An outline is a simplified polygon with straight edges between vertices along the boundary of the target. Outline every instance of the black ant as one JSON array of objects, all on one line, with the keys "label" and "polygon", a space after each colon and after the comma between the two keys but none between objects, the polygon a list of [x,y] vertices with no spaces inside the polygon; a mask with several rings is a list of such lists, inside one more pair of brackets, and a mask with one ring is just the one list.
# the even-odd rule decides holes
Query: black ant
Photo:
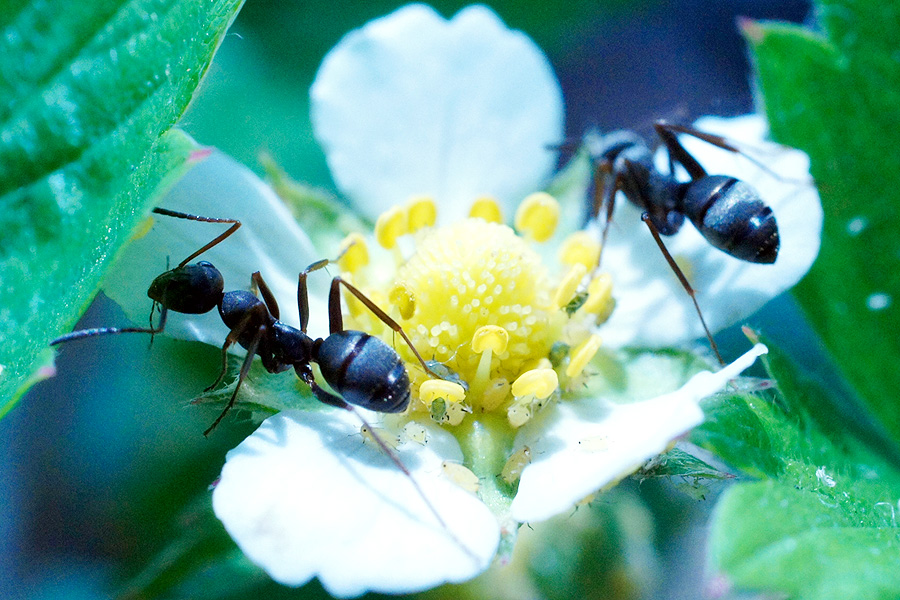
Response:
[{"label": "black ant", "polygon": [[[192,264],[187,263],[224,240],[240,228],[240,221],[197,216],[155,207],[154,213],[190,220],[233,224],[229,229],[189,256],[175,267],[156,277],[148,288],[148,295],[154,302],[151,314],[159,307],[160,317],[156,327],[97,328],[71,332],[52,341],[52,345],[99,335],[126,333],[162,333],[169,310],[186,314],[202,314],[217,308],[224,323],[230,330],[222,347],[222,370],[215,382],[204,391],[210,391],[222,382],[227,370],[227,349],[236,342],[247,350],[232,396],[223,411],[203,435],[208,435],[221,421],[234,404],[242,382],[246,377],[255,356],[260,356],[264,368],[271,373],[283,372],[293,367],[300,378],[307,383],[318,400],[329,405],[350,410],[356,406],[383,413],[397,413],[406,409],[410,401],[409,378],[400,356],[383,341],[364,332],[344,330],[340,302],[341,284],[394,331],[401,335],[428,374],[437,377],[418,352],[400,325],[351,284],[337,276],[332,279],[329,297],[329,315],[330,335],[323,339],[312,339],[306,332],[309,319],[308,295],[306,281],[309,273],[327,266],[332,261],[325,259],[312,264],[299,274],[297,296],[301,328],[297,329],[280,321],[280,311],[276,300],[259,272],[251,275],[251,292],[243,290],[224,292],[224,278],[215,266],[205,260]],[[316,383],[311,366],[313,362],[318,364],[323,378],[340,396],[327,392]]]},{"label": "black ant", "polygon": [[[204,260],[191,265],[187,263],[226,239],[242,226],[239,220],[203,217],[155,207],[153,213],[196,221],[233,224],[229,229],[189,256],[175,267],[156,277],[148,288],[148,295],[154,302],[151,314],[160,306],[160,315],[157,327],[96,328],[72,332],[52,341],[51,346],[98,335],[125,333],[147,333],[154,335],[163,332],[168,310],[186,314],[202,314],[217,308],[224,323],[230,330],[222,347],[222,371],[214,383],[204,391],[209,391],[219,385],[226,374],[228,348],[236,342],[247,350],[233,393],[222,412],[203,434],[211,433],[233,406],[242,383],[247,376],[254,357],[259,355],[265,369],[271,373],[284,372],[292,367],[320,402],[354,412],[380,448],[410,480],[437,520],[464,551],[477,560],[474,554],[460,542],[445,523],[405,466],[354,406],[384,413],[404,412],[410,401],[410,382],[405,366],[396,351],[382,340],[364,332],[343,329],[340,296],[341,284],[394,331],[402,336],[426,372],[433,377],[439,378],[428,366],[400,325],[351,284],[337,276],[332,279],[329,296],[329,317],[330,335],[323,339],[312,339],[306,332],[309,319],[308,295],[306,281],[309,273],[325,267],[332,261],[325,259],[312,264],[299,274],[297,296],[301,328],[297,329],[280,321],[280,312],[277,302],[259,272],[251,275],[251,291],[224,292],[224,278],[216,267]],[[323,378],[340,396],[328,392],[317,385],[311,366],[313,362],[318,364]]]},{"label": "black ant", "polygon": [[[586,146],[594,165],[592,206],[591,217],[598,216],[605,207],[605,219],[601,241],[601,253],[606,241],[614,209],[616,192],[621,191],[630,202],[644,211],[642,217],[667,261],[693,302],[712,347],[720,363],[724,364],[697,302],[695,291],[668,251],[660,236],[671,236],[679,231],[686,216],[712,246],[736,258],[753,263],[770,264],[776,262],[779,246],[779,234],[774,214],[752,186],[731,176],[710,175],[680,143],[676,134],[690,135],[730,152],[741,153],[739,149],[728,143],[725,138],[688,127],[657,121],[654,127],[668,154],[669,172],[663,172],[656,168],[653,149],[635,132],[619,131],[586,140]],[[675,172],[675,164],[682,165],[690,178],[688,182],[678,181]]]}]

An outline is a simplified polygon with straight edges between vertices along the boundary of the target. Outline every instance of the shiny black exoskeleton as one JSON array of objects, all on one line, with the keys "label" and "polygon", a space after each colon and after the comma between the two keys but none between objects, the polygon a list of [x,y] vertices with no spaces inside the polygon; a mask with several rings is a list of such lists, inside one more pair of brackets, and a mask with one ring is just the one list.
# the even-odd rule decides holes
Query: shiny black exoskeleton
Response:
[{"label": "shiny black exoskeleton", "polygon": [[[298,329],[279,321],[280,312],[275,298],[258,271],[251,276],[251,287],[262,295],[247,291],[224,292],[224,280],[217,268],[207,261],[190,264],[186,262],[225,239],[240,227],[240,222],[227,219],[212,219],[155,208],[156,213],[194,220],[233,223],[231,228],[178,265],[155,278],[147,293],[161,309],[157,327],[141,328],[100,328],[72,332],[53,341],[51,345],[97,335],[132,332],[156,334],[163,331],[168,311],[190,314],[203,314],[217,307],[223,321],[230,331],[222,347],[222,370],[218,378],[206,391],[215,388],[225,376],[227,349],[236,342],[247,350],[234,392],[222,413],[204,433],[209,434],[230,410],[255,356],[259,356],[267,372],[276,373],[293,368],[321,402],[346,409],[352,405],[383,413],[403,412],[410,402],[409,378],[405,366],[396,351],[380,339],[360,331],[343,330],[339,286],[344,286],[408,343],[426,371],[430,371],[400,326],[352,285],[336,276],[332,281],[329,299],[330,335],[323,339],[312,339],[306,332],[309,316],[306,280],[309,273],[327,265],[329,260],[318,261],[299,274],[297,298],[302,328]],[[317,363],[324,379],[340,396],[327,392],[316,383],[310,363]]]},{"label": "shiny black exoskeleton", "polygon": [[[679,232],[686,216],[711,245],[739,259],[755,263],[773,264],[778,256],[779,238],[777,225],[773,212],[752,186],[733,177],[707,174],[703,167],[686,150],[676,138],[679,133],[690,135],[732,152],[740,152],[723,138],[689,128],[658,121],[654,126],[669,155],[670,172],[663,172],[656,168],[652,150],[644,140],[634,132],[620,131],[605,135],[586,138],[586,145],[596,168],[592,216],[596,216],[605,206],[607,217],[603,236],[605,240],[612,214],[616,192],[621,190],[629,201],[646,212],[647,217],[659,234],[667,236]],[[676,180],[673,168],[678,163],[688,172],[691,181],[683,182]]]}]

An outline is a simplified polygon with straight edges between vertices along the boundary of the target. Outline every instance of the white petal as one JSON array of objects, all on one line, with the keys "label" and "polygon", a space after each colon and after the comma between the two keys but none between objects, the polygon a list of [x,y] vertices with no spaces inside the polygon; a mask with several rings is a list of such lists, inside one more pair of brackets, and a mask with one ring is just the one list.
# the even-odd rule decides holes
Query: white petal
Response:
[{"label": "white petal", "polygon": [[526,194],[535,190],[554,167],[556,154],[547,147],[563,140],[563,107],[560,87],[545,56],[525,34],[507,29],[497,16],[484,6],[467,7],[448,22],[426,5],[409,5],[346,35],[325,57],[311,89],[311,116],[315,135],[325,151],[335,183],[364,212],[373,217],[393,205],[405,203],[412,195],[430,195],[440,203],[441,220],[464,218],[475,197],[490,193],[506,205],[508,219],[514,207]]},{"label": "white petal", "polygon": [[363,444],[356,415],[338,410],[323,412],[284,412],[270,418],[255,432],[230,453],[212,497],[215,513],[247,557],[267,571],[274,580],[289,586],[300,586],[316,575],[330,594],[344,598],[370,591],[401,593],[431,588],[445,582],[461,582],[474,576],[488,567],[499,542],[499,525],[483,502],[442,476],[441,461],[463,459],[457,443],[450,435],[437,428],[430,429],[427,447],[409,441],[398,449],[398,455],[456,539],[434,517],[407,477],[373,444]]},{"label": "white petal", "polygon": [[753,363],[757,356],[766,352],[765,346],[757,345],[749,352],[716,373],[699,372],[677,391],[644,401],[621,405],[605,404],[594,399],[560,403],[545,419],[537,419],[523,428],[516,440],[516,447],[528,445],[535,460],[523,470],[517,494],[511,505],[511,516],[520,522],[541,521],[568,510],[577,502],[599,489],[632,472],[647,460],[665,450],[671,441],[703,421],[703,414],[697,403],[703,398],[716,392]]},{"label": "white petal", "polygon": [[[687,266],[687,276],[698,293],[698,301],[712,332],[729,326],[754,313],[768,301],[793,286],[808,271],[819,251],[823,214],[817,191],[811,183],[808,158],[803,152],[763,142],[767,125],[762,117],[752,115],[733,119],[707,118],[697,121],[696,127],[706,132],[719,134],[753,148],[765,148],[764,164],[789,181],[772,177],[742,157],[716,148],[686,135],[679,138],[710,174],[733,175],[753,185],[775,213],[781,241],[778,259],[774,265],[753,264],[733,258],[713,248],[688,221],[677,235],[663,239],[681,266]],[[604,343],[611,347],[630,345],[655,347],[676,345],[705,336],[692,303],[656,246],[646,226],[640,219],[640,211],[623,198],[617,204],[615,219],[603,257],[603,266],[612,273],[617,306],[610,320],[602,328]]]},{"label": "white petal", "polygon": [[[159,206],[196,215],[239,219],[243,225],[236,233],[196,259],[209,261],[221,271],[225,280],[225,290],[249,289],[251,273],[259,270],[279,302],[283,321],[298,327],[297,280],[298,272],[319,258],[308,238],[273,191],[250,170],[221,152],[214,152],[200,161],[160,199]],[[104,292],[121,306],[132,321],[138,324],[146,324],[152,302],[147,296],[147,290],[155,277],[175,265],[228,228],[226,224],[210,224],[153,214],[154,226],[148,233],[126,245],[117,257],[104,282]],[[221,345],[229,332],[214,309],[205,315],[170,314],[165,333],[174,337]],[[327,313],[324,300],[328,276],[324,273],[311,276],[311,288],[319,293],[310,298],[311,332],[317,334],[327,333]]]}]

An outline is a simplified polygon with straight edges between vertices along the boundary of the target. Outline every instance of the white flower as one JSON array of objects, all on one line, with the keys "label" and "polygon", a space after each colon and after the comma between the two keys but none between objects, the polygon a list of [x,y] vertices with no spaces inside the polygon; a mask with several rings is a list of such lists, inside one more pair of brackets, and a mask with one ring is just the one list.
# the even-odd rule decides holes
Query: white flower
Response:
[{"label": "white flower", "polygon": [[[718,373],[702,372],[675,391],[619,405],[599,398],[567,399],[567,392],[585,377],[582,366],[562,375],[569,387],[561,387],[544,351],[539,367],[498,367],[487,352],[487,369],[470,376],[460,360],[469,349],[469,341],[449,347],[457,372],[484,395],[468,420],[479,427],[450,429],[426,424],[428,442],[404,440],[396,454],[415,479],[415,485],[374,445],[364,443],[357,417],[345,411],[285,412],[270,418],[229,455],[212,497],[216,513],[245,555],[281,583],[298,587],[316,576],[333,596],[354,596],[369,590],[399,594],[472,578],[488,566],[503,535],[511,540],[520,522],[542,520],[566,510],[586,495],[620,479],[704,419],[697,401],[721,389],[766,350],[758,346]],[[373,216],[410,197],[430,196],[438,202],[442,220],[459,221],[475,198],[490,194],[510,213],[525,194],[538,188],[555,160],[548,147],[563,140],[561,90],[543,55],[523,33],[510,31],[485,7],[470,7],[447,22],[425,6],[413,4],[347,35],[326,58],[312,88],[313,122],[338,186],[365,213]],[[196,177],[180,182],[160,205],[212,216],[239,216],[246,224],[237,235],[203,256],[224,270],[227,290],[239,286],[258,268],[281,300],[295,298],[297,272],[319,257],[262,185],[238,188],[218,156],[195,167]],[[700,238],[689,224],[669,242],[674,255],[686,263],[714,330],[746,316],[801,277],[817,253],[821,210],[804,188],[785,201],[754,179],[775,209],[782,234],[782,256],[774,268],[733,261]],[[617,307],[598,333],[611,345],[678,345],[697,338],[696,317],[633,208],[621,199],[603,261],[613,277]],[[508,384],[524,370],[547,375],[559,399],[538,413],[543,401],[525,404],[508,421],[522,426],[507,453],[529,447],[534,461],[524,466],[515,498],[505,495],[498,482],[499,470],[462,451],[477,437],[506,418],[488,420],[487,382]],[[146,263],[168,253],[175,262],[213,237],[198,223],[166,223],[192,235],[183,248],[150,248],[142,238],[118,264],[118,278],[125,280],[155,270]],[[219,345],[226,335],[213,314],[201,325],[183,315],[172,315],[167,331]],[[541,334],[552,342],[564,336],[571,349],[563,360],[574,365],[578,349],[595,339],[584,326],[563,330],[563,318],[551,317]],[[465,250],[492,242],[483,230],[510,236],[510,244],[528,245],[505,226],[463,224],[456,246]],[[453,483],[442,464],[466,462],[481,476],[479,496]],[[145,319],[149,304],[136,305],[148,281],[113,293],[133,318]],[[418,385],[423,375],[410,369],[417,405],[409,410],[414,423],[431,423]],[[210,195],[199,187],[211,173],[238,196],[229,207],[221,204],[223,189]],[[778,171],[789,178],[806,177],[806,165],[795,151],[780,150],[790,164]],[[539,260],[531,268],[517,249],[513,260],[552,293]],[[411,334],[427,341],[464,325],[450,322],[446,327],[415,327]],[[429,306],[412,293],[419,313],[449,311],[449,297]],[[688,147],[712,173],[733,172],[708,160],[702,148]],[[325,322],[323,301],[311,309],[313,325]],[[530,304],[516,326],[533,327]],[[212,204],[186,206],[174,193]],[[297,325],[290,300],[285,321]],[[176,322],[192,323],[190,332],[176,331]],[[535,329],[520,346],[540,337]],[[791,206],[797,197],[803,213]],[[238,179],[253,180],[244,170]]]}]

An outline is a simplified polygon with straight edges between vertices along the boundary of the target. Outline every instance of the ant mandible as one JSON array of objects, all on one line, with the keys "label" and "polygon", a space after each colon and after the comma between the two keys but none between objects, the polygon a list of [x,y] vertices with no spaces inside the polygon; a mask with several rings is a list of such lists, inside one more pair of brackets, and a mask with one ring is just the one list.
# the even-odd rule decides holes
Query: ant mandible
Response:
[{"label": "ant mandible", "polygon": [[[620,191],[633,204],[644,211],[642,217],[671,268],[691,298],[712,348],[720,362],[724,364],[697,302],[696,293],[662,241],[661,236],[672,236],[680,230],[686,216],[712,246],[738,259],[754,263],[771,264],[776,261],[779,247],[779,234],[774,214],[752,186],[731,176],[710,175],[678,140],[677,134],[687,134],[730,152],[742,153],[724,138],[688,127],[657,121],[653,127],[668,153],[669,171],[665,173],[656,167],[652,149],[636,132],[619,131],[585,140],[594,167],[591,217],[597,217],[605,210],[605,220],[601,236],[601,252],[606,243],[614,209],[616,193]],[[675,173],[675,164],[682,165],[690,178],[688,182],[679,181]]]},{"label": "ant mandible", "polygon": [[[280,311],[276,300],[259,272],[251,275],[251,291],[224,291],[224,278],[216,267],[205,261],[187,263],[232,235],[242,225],[238,220],[204,217],[155,207],[153,213],[190,220],[217,223],[232,223],[231,227],[171,269],[156,277],[148,288],[148,295],[154,302],[151,314],[159,307],[161,316],[156,327],[97,328],[71,332],[52,341],[53,345],[99,335],[126,333],[147,333],[154,335],[164,331],[168,311],[190,314],[204,314],[216,307],[229,332],[222,347],[222,369],[216,381],[203,391],[210,391],[222,382],[227,370],[227,349],[236,342],[247,350],[233,393],[222,412],[203,434],[208,435],[221,421],[233,406],[255,356],[260,356],[264,368],[271,373],[283,372],[293,367],[298,376],[309,386],[317,399],[325,404],[349,410],[356,406],[383,413],[397,413],[406,409],[410,400],[409,378],[402,360],[395,350],[378,338],[363,332],[343,329],[339,290],[342,285],[394,331],[401,335],[428,374],[437,377],[418,352],[400,325],[351,284],[337,276],[332,279],[329,297],[329,315],[330,335],[323,339],[313,339],[306,333],[309,317],[306,279],[309,273],[327,266],[331,261],[325,259],[312,264],[299,274],[297,296],[301,328],[297,329],[280,321]],[[340,396],[322,389],[315,380],[310,363],[317,363],[323,378]]]}]

